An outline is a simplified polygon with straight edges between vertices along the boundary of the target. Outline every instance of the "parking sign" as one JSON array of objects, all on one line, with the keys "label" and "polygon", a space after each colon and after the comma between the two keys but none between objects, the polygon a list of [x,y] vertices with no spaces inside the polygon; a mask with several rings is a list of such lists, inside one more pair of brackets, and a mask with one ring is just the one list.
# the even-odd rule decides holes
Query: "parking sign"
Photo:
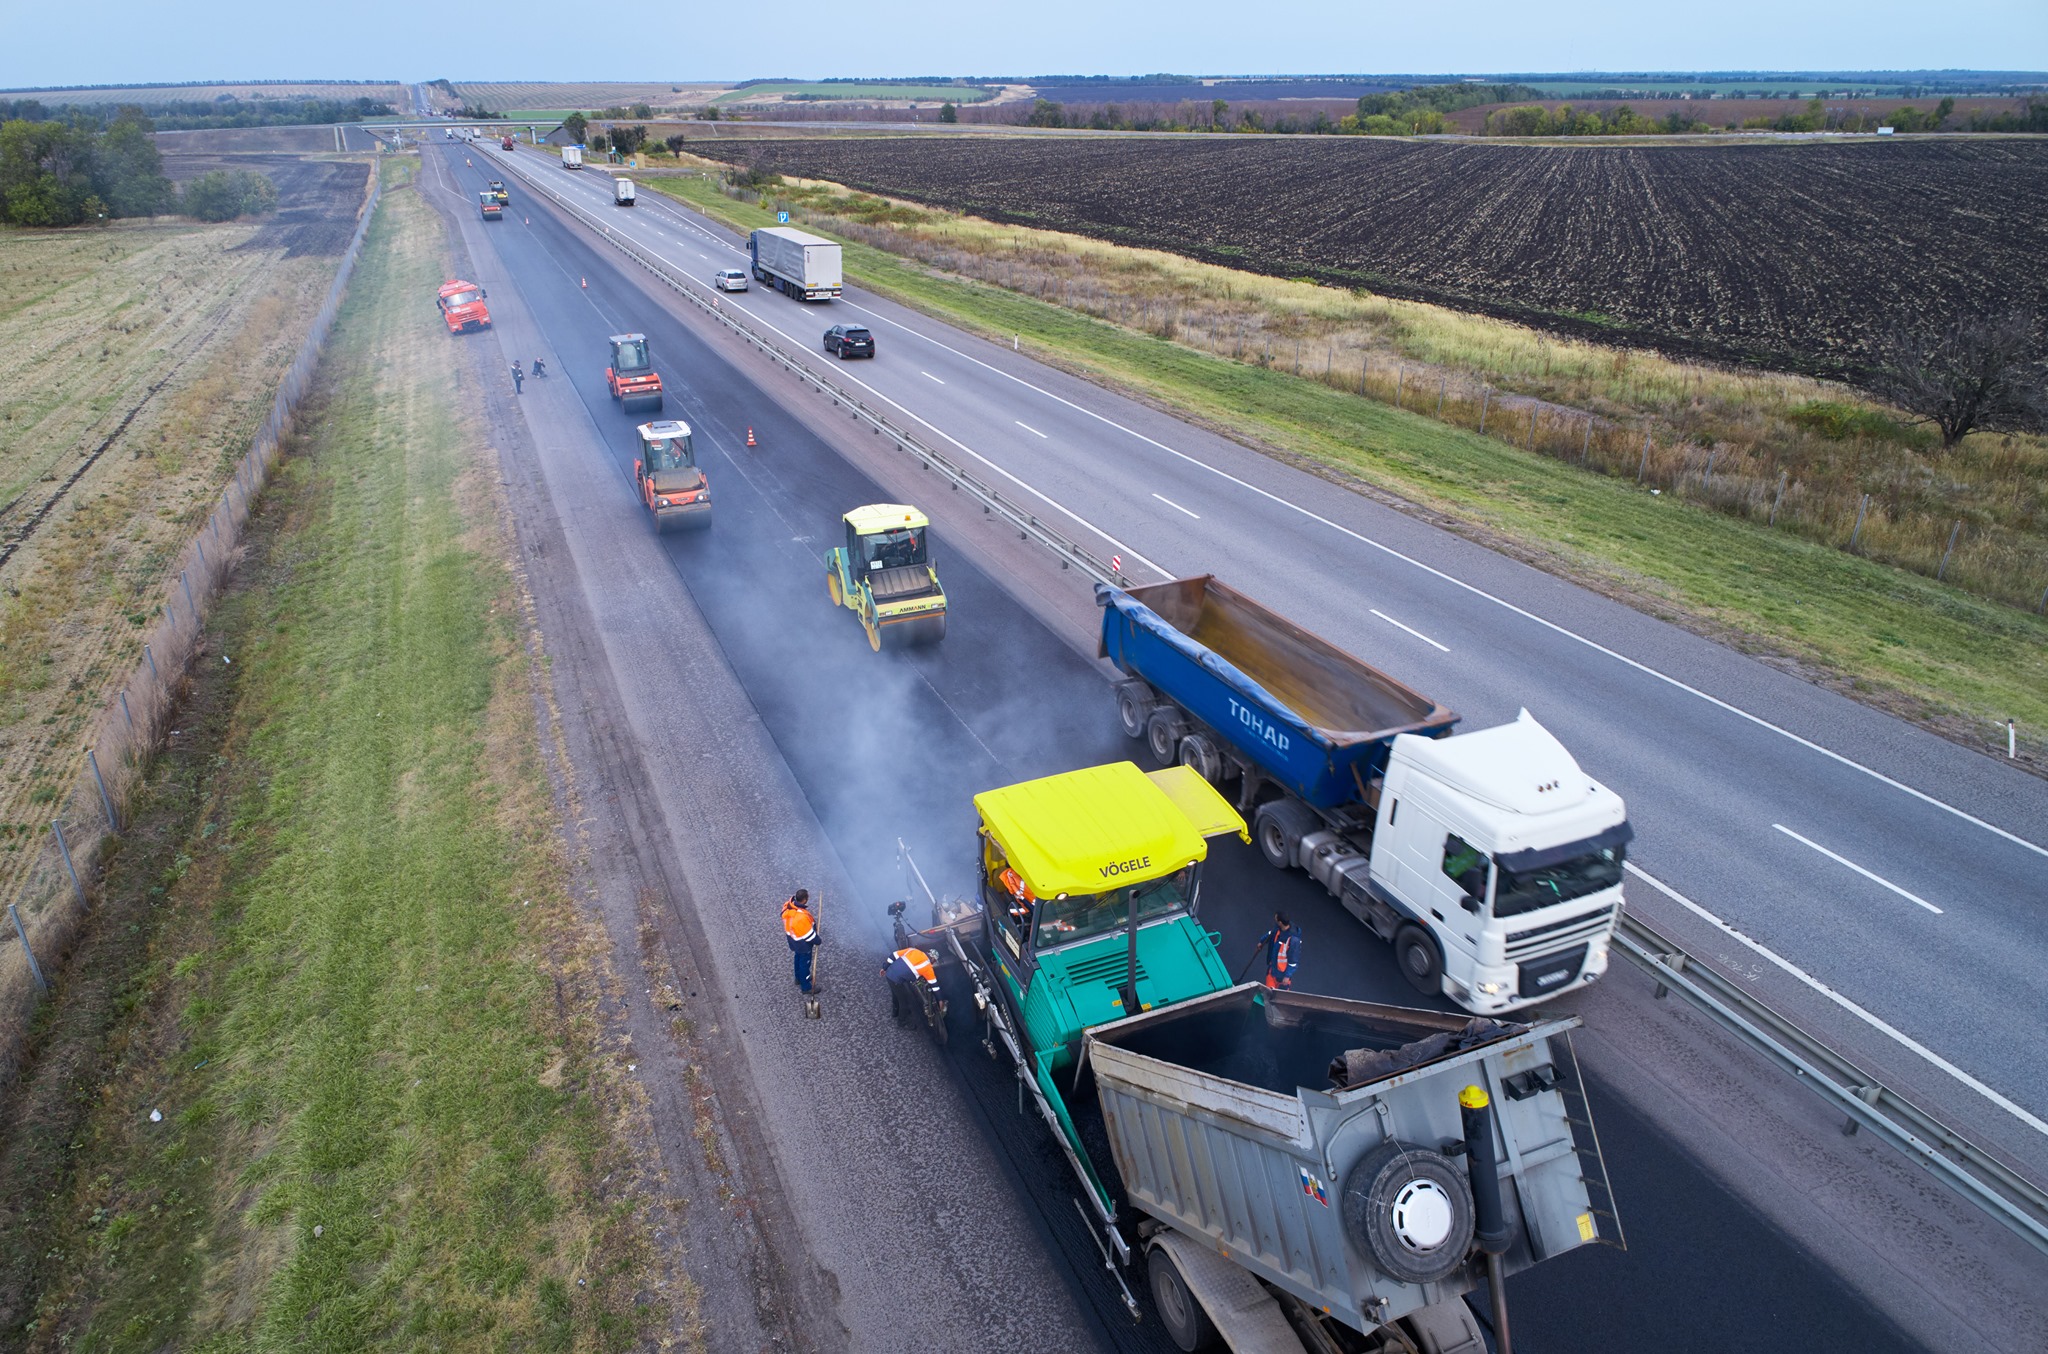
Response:
[{"label": "parking sign", "polygon": [[778,224],[788,224],[790,217],[789,212],[785,210],[777,211]]}]

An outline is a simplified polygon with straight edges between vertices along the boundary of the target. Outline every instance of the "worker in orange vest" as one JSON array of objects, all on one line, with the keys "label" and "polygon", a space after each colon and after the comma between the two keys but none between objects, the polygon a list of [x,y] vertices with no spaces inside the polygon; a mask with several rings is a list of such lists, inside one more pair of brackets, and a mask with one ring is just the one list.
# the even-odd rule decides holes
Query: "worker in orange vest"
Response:
[{"label": "worker in orange vest", "polygon": [[812,992],[813,953],[819,941],[817,925],[809,910],[807,889],[799,888],[785,903],[782,910],[782,924],[793,956],[794,980],[800,991],[808,995]]},{"label": "worker in orange vest", "polygon": [[1284,913],[1275,912],[1273,927],[1261,937],[1259,945],[1267,951],[1268,963],[1265,986],[1270,989],[1284,990],[1291,989],[1295,973],[1300,964],[1301,932]]},{"label": "worker in orange vest", "polygon": [[907,1017],[917,1015],[922,1005],[917,986],[936,982],[936,970],[930,958],[923,950],[912,947],[896,951],[880,970],[890,985],[892,1017],[901,1022]]}]

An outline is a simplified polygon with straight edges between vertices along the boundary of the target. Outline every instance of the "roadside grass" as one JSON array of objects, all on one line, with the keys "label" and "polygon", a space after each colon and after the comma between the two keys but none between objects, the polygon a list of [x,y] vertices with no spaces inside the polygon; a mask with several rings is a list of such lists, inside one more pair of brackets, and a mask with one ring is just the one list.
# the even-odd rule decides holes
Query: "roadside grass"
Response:
[{"label": "roadside grass", "polygon": [[739,195],[792,211],[808,224],[955,275],[993,284],[1217,356],[1275,369],[1383,402],[1611,477],[1625,478],[1828,544],[1945,580],[1996,601],[2033,608],[2048,582],[2048,438],[1978,434],[1945,451],[1931,431],[1844,387],[1793,375],[1709,366],[1559,336],[1485,316],[1299,280],[1275,278],[1087,237],[987,221],[819,182],[742,173],[729,174]]},{"label": "roadside grass", "polygon": [[[614,1133],[628,1084],[598,1051],[597,997],[612,986],[602,934],[574,903],[534,726],[533,665],[474,406],[420,302],[441,281],[441,228],[425,204],[405,188],[387,193],[340,317],[300,441],[262,504],[247,561],[215,620],[193,709],[216,682],[234,687],[159,775],[165,786],[115,865],[96,927],[131,950],[94,1035],[67,982],[46,1016],[28,1087],[49,1067],[70,1078],[12,1102],[51,1117],[10,1122],[0,1176],[18,1205],[13,1249],[33,1268],[33,1317],[13,1328],[29,1350],[445,1349],[591,1350],[624,1348],[667,1314],[644,1290],[648,1256],[630,1217],[632,1168]],[[81,973],[110,953],[86,940]],[[81,1041],[48,1047],[71,1020]]]},{"label": "roadside grass", "polygon": [[[1805,675],[1926,724],[1966,745],[2004,753],[2004,720],[2019,720],[2023,760],[2038,769],[2048,743],[2048,620],[1838,549],[1661,495],[1413,413],[1270,367],[1230,360],[939,269],[808,222],[805,227],[843,238],[848,272],[881,293],[986,337],[1030,337],[1040,356],[1256,445],[1385,491],[1443,515],[1453,527],[1636,606],[1752,652],[1787,659]],[[710,177],[649,179],[649,183],[743,231],[774,223],[771,210],[727,197]]]}]

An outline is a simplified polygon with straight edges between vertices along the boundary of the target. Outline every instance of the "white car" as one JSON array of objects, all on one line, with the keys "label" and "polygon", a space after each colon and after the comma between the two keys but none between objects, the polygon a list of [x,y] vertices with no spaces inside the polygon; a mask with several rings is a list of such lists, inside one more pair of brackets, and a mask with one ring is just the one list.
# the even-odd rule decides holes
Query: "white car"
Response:
[{"label": "white car", "polygon": [[749,279],[746,271],[735,268],[726,268],[718,271],[714,276],[714,284],[717,289],[723,291],[738,291],[743,292],[749,290]]}]

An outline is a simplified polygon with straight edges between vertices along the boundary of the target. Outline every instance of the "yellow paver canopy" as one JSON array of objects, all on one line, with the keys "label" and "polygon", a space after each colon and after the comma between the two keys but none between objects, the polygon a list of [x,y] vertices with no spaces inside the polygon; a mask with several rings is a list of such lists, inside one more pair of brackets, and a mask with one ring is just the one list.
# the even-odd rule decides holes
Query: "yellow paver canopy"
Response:
[{"label": "yellow paver canopy", "polygon": [[1185,778],[1167,773],[1164,783],[1127,761],[1079,770],[989,791],[974,798],[984,826],[1035,896],[1050,899],[1065,894],[1095,894],[1138,881],[1165,876],[1207,856],[1206,836],[1232,830],[1245,834],[1244,823],[1226,802],[1190,771]]}]

